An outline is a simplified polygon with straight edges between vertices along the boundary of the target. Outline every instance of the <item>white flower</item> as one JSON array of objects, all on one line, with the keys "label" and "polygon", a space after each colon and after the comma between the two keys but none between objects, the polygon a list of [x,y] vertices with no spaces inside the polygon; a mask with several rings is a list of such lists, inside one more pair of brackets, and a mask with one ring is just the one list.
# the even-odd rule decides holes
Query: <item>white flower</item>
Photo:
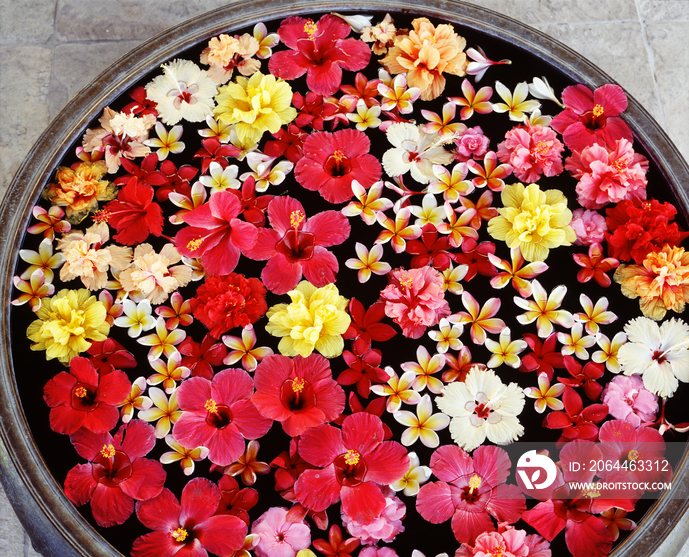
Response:
[{"label": "white flower", "polygon": [[422,397],[417,406],[416,414],[410,411],[400,410],[394,412],[393,417],[399,423],[408,427],[402,434],[400,440],[404,446],[409,446],[415,443],[419,438],[426,447],[433,448],[437,447],[440,442],[439,437],[436,432],[447,427],[451,419],[446,414],[440,413],[432,414],[433,408],[430,396],[427,394]]},{"label": "white flower", "polygon": [[516,440],[525,432],[517,417],[523,409],[525,402],[523,390],[515,383],[504,385],[491,369],[484,370],[474,367],[469,372],[464,383],[459,382],[450,384],[445,387],[441,397],[436,398],[436,403],[439,409],[453,418],[450,424],[450,432],[454,441],[465,451],[472,451],[487,439],[493,443],[501,445],[508,444]]},{"label": "white flower", "polygon": [[674,318],[664,322],[660,325],[644,316],[629,321],[625,326],[628,342],[620,347],[617,358],[625,375],[637,374],[642,376],[645,388],[661,397],[671,397],[678,388],[678,380],[689,383],[689,326],[681,320]]},{"label": "white flower", "polygon": [[152,309],[150,301],[146,299],[137,304],[131,300],[127,299],[123,301],[123,307],[124,315],[115,319],[114,324],[119,327],[128,328],[128,335],[133,338],[139,337],[142,331],[148,331],[156,326],[156,319],[151,316]]},{"label": "white flower", "polygon": [[256,151],[247,153],[246,160],[253,172],[244,173],[239,177],[243,182],[253,175],[255,182],[255,191],[261,193],[266,191],[270,185],[279,185],[284,181],[287,175],[292,171],[294,164],[286,160],[281,161],[274,167],[272,167],[275,158]]},{"label": "white flower", "polygon": [[436,197],[431,193],[424,195],[421,206],[415,205],[410,206],[411,213],[417,218],[414,224],[417,226],[422,227],[427,224],[432,224],[437,228],[442,224],[446,215],[444,204],[438,207]]},{"label": "white flower", "polygon": [[410,464],[409,469],[401,479],[390,485],[393,490],[397,492],[403,490],[404,495],[411,497],[415,496],[420,489],[420,485],[426,482],[431,477],[431,469],[426,466],[420,466],[419,458],[415,452],[408,453]]},{"label": "white flower", "polygon": [[210,188],[212,194],[230,189],[238,190],[241,186],[240,181],[236,178],[238,173],[238,167],[235,165],[228,165],[224,170],[218,162],[211,162],[209,166],[209,175],[200,177],[199,181],[205,186]]}]

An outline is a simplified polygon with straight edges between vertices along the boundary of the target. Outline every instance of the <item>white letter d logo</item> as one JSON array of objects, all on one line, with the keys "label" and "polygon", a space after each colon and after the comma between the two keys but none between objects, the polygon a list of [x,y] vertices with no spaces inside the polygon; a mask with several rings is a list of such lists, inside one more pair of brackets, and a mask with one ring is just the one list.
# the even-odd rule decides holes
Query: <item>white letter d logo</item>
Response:
[{"label": "white letter d logo", "polygon": [[[554,462],[547,456],[538,454],[534,449],[523,454],[519,459],[516,468],[533,469],[533,472],[529,476],[525,470],[518,470],[519,475],[526,488],[530,490],[547,488],[554,483],[557,475],[557,468]],[[535,483],[542,475],[541,470],[545,470],[546,476],[545,480]]]}]

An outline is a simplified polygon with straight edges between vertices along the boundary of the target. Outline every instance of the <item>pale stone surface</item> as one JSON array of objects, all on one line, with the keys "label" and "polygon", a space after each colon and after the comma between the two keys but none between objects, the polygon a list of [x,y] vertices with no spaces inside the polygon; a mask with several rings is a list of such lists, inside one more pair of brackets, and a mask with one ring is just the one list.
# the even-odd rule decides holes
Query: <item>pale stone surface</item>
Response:
[{"label": "pale stone surface", "polygon": [[0,40],[0,44],[12,44],[41,43],[46,41],[54,32],[55,9],[57,0],[32,0],[28,3],[14,0],[0,0]]},{"label": "pale stone surface", "polygon": [[637,0],[640,17],[644,23],[657,22],[666,22],[689,21],[689,3],[685,0]]},{"label": "pale stone surface", "polygon": [[634,2],[627,0],[569,0],[565,1],[559,0],[473,0],[471,3],[493,10],[526,23],[569,22],[590,22],[631,20],[638,21],[638,16]]},{"label": "pale stone surface", "polygon": [[25,537],[26,535],[22,526],[15,513],[0,483],[0,532],[2,532],[2,554],[8,557],[24,557]]}]

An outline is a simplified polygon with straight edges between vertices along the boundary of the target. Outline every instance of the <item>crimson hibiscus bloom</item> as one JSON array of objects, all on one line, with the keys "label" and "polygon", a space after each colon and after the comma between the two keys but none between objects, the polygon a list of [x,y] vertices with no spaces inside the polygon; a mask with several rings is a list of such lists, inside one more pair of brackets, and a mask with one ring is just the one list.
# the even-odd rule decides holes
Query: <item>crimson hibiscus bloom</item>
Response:
[{"label": "crimson hibiscus bloom", "polygon": [[345,395],[343,390],[332,378],[332,374],[328,360],[319,354],[312,354],[305,358],[297,356],[293,359],[279,355],[271,355],[261,361],[254,374],[256,392],[251,398],[258,411],[267,418],[281,422],[285,432],[292,437],[299,436],[310,428],[333,420],[339,416],[345,405]]},{"label": "crimson hibiscus bloom", "polygon": [[154,191],[151,185],[140,183],[136,177],[132,177],[118,194],[117,199],[110,202],[103,207],[103,214],[109,225],[116,229],[118,233],[113,238],[124,245],[136,245],[141,243],[150,235],[161,237],[163,226],[162,207],[153,201]]},{"label": "crimson hibiscus bloom", "polygon": [[82,427],[95,433],[103,433],[115,427],[119,416],[117,405],[123,402],[131,391],[131,385],[125,373],[119,370],[114,370],[101,375],[87,358],[75,357],[71,359],[69,372],[60,372],[44,386],[44,399],[50,408],[50,427],[58,433],[71,435]]},{"label": "crimson hibiscus bloom", "polygon": [[155,445],[155,430],[151,425],[141,420],[133,420],[127,424],[121,426],[114,438],[108,433],[93,433],[83,428],[71,436],[70,440],[79,454],[90,463],[77,465],[69,471],[65,480],[65,494],[75,505],[80,506],[90,501],[93,517],[98,525],[106,527],[124,523],[134,511],[134,500],[143,501],[156,496],[162,491],[166,476],[161,463],[156,460],[143,458]]},{"label": "crimson hibiscus bloom", "polygon": [[344,129],[333,133],[319,132],[309,135],[303,146],[304,157],[296,164],[294,174],[297,181],[308,190],[317,191],[330,203],[340,203],[350,200],[353,194],[351,184],[354,179],[367,189],[380,179],[382,171],[381,166],[377,158],[369,154],[371,140],[360,130]]},{"label": "crimson hibiscus bloom", "polygon": [[272,229],[258,229],[255,245],[243,253],[248,257],[255,260],[269,260],[261,274],[261,278],[266,287],[276,294],[284,294],[296,287],[303,275],[314,286],[321,287],[334,282],[339,267],[336,257],[324,248],[342,243],[350,235],[350,226],[347,218],[338,211],[324,211],[306,220],[304,209],[300,202],[287,196],[274,198],[268,207],[268,215]]},{"label": "crimson hibiscus bloom", "polygon": [[308,509],[318,512],[324,510],[341,499],[343,512],[353,520],[366,524],[379,515],[387,504],[380,486],[386,486],[402,478],[410,466],[406,449],[399,443],[392,441],[383,441],[385,432],[381,421],[377,416],[363,412],[346,417],[340,430],[326,423],[311,429],[301,436],[298,453],[308,462],[322,469],[303,471],[294,487],[297,500]]},{"label": "crimson hibiscus bloom", "polygon": [[461,543],[473,544],[477,536],[484,532],[496,530],[492,518],[499,522],[511,524],[519,520],[526,508],[525,499],[518,486],[505,484],[510,470],[511,462],[505,450],[495,446],[480,446],[473,452],[473,458],[459,447],[452,445],[445,445],[436,450],[431,457],[430,466],[433,472],[441,481],[427,484],[422,487],[417,496],[416,508],[423,518],[434,524],[439,524],[452,518],[452,529],[456,539]]},{"label": "crimson hibiscus bloom", "polygon": [[255,244],[257,235],[256,227],[237,218],[241,210],[241,204],[237,197],[229,192],[222,191],[213,194],[208,202],[184,214],[182,218],[190,226],[182,229],[175,237],[175,244],[179,253],[187,257],[200,257],[202,264],[208,275],[225,275],[231,273],[237,265],[241,251],[249,250]]},{"label": "crimson hibiscus bloom", "polygon": [[287,80],[295,79],[306,73],[308,90],[320,95],[332,95],[337,91],[342,80],[342,70],[357,71],[367,66],[371,55],[371,49],[363,42],[356,39],[346,39],[352,28],[340,18],[332,15],[325,15],[316,22],[299,17],[290,17],[284,20],[278,30],[278,34],[282,42],[292,50],[279,52],[272,55],[269,61],[269,70],[272,75]]},{"label": "crimson hibiscus bloom", "polygon": [[236,516],[215,514],[221,499],[221,491],[214,483],[204,478],[194,478],[183,489],[180,503],[170,490],[164,489],[161,494],[154,499],[137,504],[137,516],[143,525],[155,531],[135,539],[131,553],[131,557],[171,557],[175,555],[187,557],[208,557],[208,552],[218,555],[232,555],[243,546],[248,529],[246,523]]},{"label": "crimson hibiscus bloom", "polygon": [[180,409],[184,411],[174,426],[173,436],[183,447],[191,449],[204,445],[209,449],[209,460],[218,466],[226,466],[233,463],[243,454],[245,445],[244,440],[261,438],[270,428],[273,421],[262,416],[250,400],[254,387],[253,381],[246,371],[238,369],[228,369],[218,373],[211,381],[201,377],[193,377],[184,381],[177,391],[177,399]]}]

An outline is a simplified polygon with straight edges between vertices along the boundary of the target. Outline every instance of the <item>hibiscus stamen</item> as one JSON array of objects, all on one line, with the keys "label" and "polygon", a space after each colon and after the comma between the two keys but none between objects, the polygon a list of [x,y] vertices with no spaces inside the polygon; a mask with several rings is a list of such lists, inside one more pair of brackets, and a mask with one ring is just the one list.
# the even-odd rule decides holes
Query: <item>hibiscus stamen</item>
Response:
[{"label": "hibiscus stamen", "polygon": [[210,414],[214,414],[218,412],[217,404],[213,399],[209,399],[205,402],[204,407]]},{"label": "hibiscus stamen", "polygon": [[302,378],[295,378],[292,383],[292,388],[294,393],[299,393],[304,389],[305,385],[305,380]]},{"label": "hibiscus stamen", "polygon": [[482,481],[481,477],[475,474],[470,478],[469,482],[470,492],[468,493],[472,494],[481,486],[482,482]]},{"label": "hibiscus stamen", "polygon": [[88,393],[86,388],[82,387],[79,387],[75,389],[74,393],[76,397],[82,398],[86,397]]},{"label": "hibiscus stamen", "polygon": [[635,450],[631,450],[628,454],[627,457],[629,461],[633,461],[637,460],[640,456],[640,455],[639,451]]},{"label": "hibiscus stamen", "polygon": [[104,445],[100,453],[104,458],[110,458],[114,457],[116,452],[114,446],[111,444],[107,445]]},{"label": "hibiscus stamen", "polygon": [[400,285],[404,287],[410,291],[413,285],[413,276],[409,273],[405,273],[401,279],[400,280]]},{"label": "hibiscus stamen", "polygon": [[101,209],[101,210],[96,211],[93,216],[93,221],[96,223],[107,223],[111,215],[111,213],[105,209]]},{"label": "hibiscus stamen", "polygon": [[290,224],[296,231],[301,224],[305,220],[305,215],[301,210],[296,210],[291,212],[290,217]]},{"label": "hibiscus stamen", "polygon": [[314,40],[317,29],[318,31],[316,23],[313,20],[309,19],[305,23],[304,27],[304,31],[307,35],[310,40]]},{"label": "hibiscus stamen", "polygon": [[196,239],[189,241],[186,247],[190,251],[194,251],[200,248],[201,245],[203,241],[203,238],[196,238]]},{"label": "hibiscus stamen", "polygon": [[619,173],[624,172],[628,167],[628,162],[627,158],[620,158],[616,160],[610,165]]},{"label": "hibiscus stamen", "polygon": [[597,117],[601,116],[603,114],[605,110],[603,106],[599,104],[596,104],[593,109],[593,111],[592,111],[594,116]]},{"label": "hibiscus stamen", "polygon": [[184,528],[180,527],[179,527],[171,533],[171,536],[178,542],[184,542],[188,536],[187,532]]},{"label": "hibiscus stamen", "polygon": [[501,544],[502,545],[500,545],[496,547],[488,553],[487,552],[487,556],[498,557],[503,557],[506,555],[505,550],[506,550],[505,546]]},{"label": "hibiscus stamen", "polygon": [[551,145],[546,141],[540,141],[535,145],[533,150],[534,154],[545,155],[548,153]]},{"label": "hibiscus stamen", "polygon": [[339,163],[346,159],[347,158],[345,154],[340,150],[336,150],[332,155],[335,160]]},{"label": "hibiscus stamen", "polygon": [[345,463],[350,466],[356,466],[359,462],[361,457],[359,453],[355,450],[348,450],[344,457]]}]

